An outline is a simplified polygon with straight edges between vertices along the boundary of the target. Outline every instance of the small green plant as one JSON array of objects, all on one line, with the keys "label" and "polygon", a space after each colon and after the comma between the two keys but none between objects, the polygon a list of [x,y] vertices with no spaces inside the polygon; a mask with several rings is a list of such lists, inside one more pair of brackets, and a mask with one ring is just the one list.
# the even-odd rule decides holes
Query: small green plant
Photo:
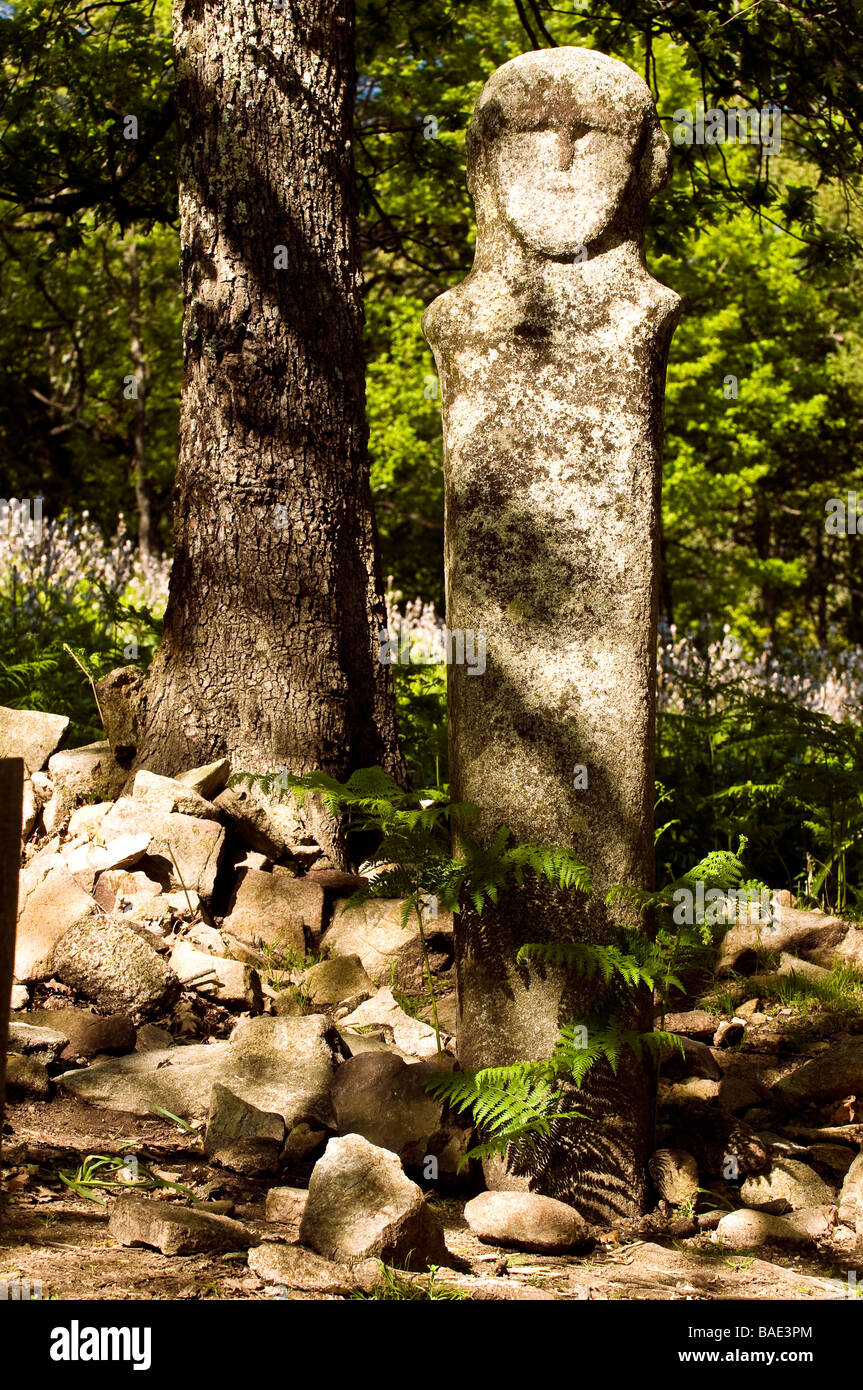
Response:
[{"label": "small green plant", "polygon": [[420,1282],[404,1272],[381,1263],[382,1279],[368,1292],[356,1291],[349,1296],[352,1301],[459,1301],[467,1299],[467,1294],[440,1281],[438,1268],[430,1265],[430,1276],[427,1281]]},{"label": "small green plant", "polygon": [[59,1170],[58,1176],[62,1184],[78,1195],[102,1205],[106,1205],[106,1198],[100,1194],[105,1191],[116,1191],[170,1189],[190,1196],[189,1189],[183,1185],[161,1178],[140,1162],[136,1162],[134,1169],[130,1169],[129,1160],[117,1155],[91,1155],[86,1156],[76,1170]]},{"label": "small green plant", "polygon": [[202,1125],[194,1125],[182,1118],[174,1114],[161,1106],[155,1105],[152,1112],[170,1120],[185,1132],[196,1136],[200,1135],[202,1129]]}]

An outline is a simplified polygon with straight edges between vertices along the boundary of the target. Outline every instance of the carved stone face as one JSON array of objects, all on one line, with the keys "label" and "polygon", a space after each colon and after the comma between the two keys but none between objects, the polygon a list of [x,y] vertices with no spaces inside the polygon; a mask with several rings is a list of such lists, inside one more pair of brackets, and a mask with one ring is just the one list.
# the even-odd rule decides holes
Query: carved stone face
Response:
[{"label": "carved stone face", "polygon": [[533,129],[507,132],[495,143],[491,169],[500,213],[525,247],[549,256],[575,255],[581,247],[590,247],[615,220],[634,170],[632,145],[623,134],[567,120],[564,113],[551,113]]},{"label": "carved stone face", "polygon": [[669,141],[659,125],[651,93],[641,78],[625,65],[602,54],[576,47],[526,53],[504,65],[492,76],[480,96],[468,136],[468,184],[476,202],[481,237],[496,227],[531,251],[550,257],[575,256],[583,246],[589,250],[611,229],[635,228],[646,204],[667,179]]}]

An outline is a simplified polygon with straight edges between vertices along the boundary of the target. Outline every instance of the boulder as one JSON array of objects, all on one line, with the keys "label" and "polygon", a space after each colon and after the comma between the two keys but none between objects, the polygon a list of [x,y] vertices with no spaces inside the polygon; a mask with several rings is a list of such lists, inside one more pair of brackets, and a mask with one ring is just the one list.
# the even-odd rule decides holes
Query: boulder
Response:
[{"label": "boulder", "polygon": [[721,976],[732,973],[752,974],[757,967],[757,952],[760,947],[778,953],[784,951],[817,951],[834,946],[845,937],[849,924],[840,919],[815,911],[807,911],[782,906],[777,918],[766,924],[745,923],[732,928],[723,939],[717,964],[717,974]]},{"label": "boulder", "polygon": [[32,1057],[44,1066],[54,1063],[67,1045],[69,1040],[65,1033],[57,1029],[25,1021],[19,1021],[12,1018],[9,1022],[8,1029],[7,1050],[19,1054]]},{"label": "boulder", "polygon": [[8,1095],[38,1100],[46,1100],[50,1097],[51,1089],[50,1079],[44,1063],[34,1056],[25,1056],[11,1051],[6,1058],[5,1082]]},{"label": "boulder", "polygon": [[211,820],[219,820],[219,812],[213,803],[188,785],[174,779],[158,775],[142,769],[136,773],[133,785],[132,798],[134,804],[148,810],[167,813],[180,813]]},{"label": "boulder", "polygon": [[560,1254],[584,1244],[589,1235],[587,1224],[574,1209],[560,1201],[531,1192],[501,1191],[485,1191],[465,1205],[464,1215],[470,1229],[483,1243],[504,1247],[549,1254]]},{"label": "boulder", "polygon": [[715,1048],[731,1048],[742,1042],[746,1031],[746,1020],[738,1017],[733,1017],[729,1019],[723,1019],[719,1024],[714,1035],[713,1044]]},{"label": "boulder", "polygon": [[151,1246],[167,1256],[244,1250],[254,1243],[255,1237],[244,1225],[227,1217],[130,1194],[120,1196],[113,1202],[108,1231],[121,1246]]},{"label": "boulder", "polygon": [[265,945],[273,948],[304,953],[308,944],[321,934],[324,906],[324,895],[320,885],[307,883],[277,869],[270,873],[254,869],[244,869],[239,876],[223,923],[225,932],[253,946]]},{"label": "boulder", "polygon": [[380,1262],[375,1259],[365,1260],[351,1266],[326,1259],[299,1245],[265,1242],[249,1251],[249,1270],[266,1283],[324,1296],[348,1296],[357,1290],[368,1292],[383,1281],[383,1273]]},{"label": "boulder", "polygon": [[338,1036],[324,1015],[311,1015],[291,1020],[266,1016],[238,1021],[228,1042],[188,1045],[148,1050],[94,1064],[84,1070],[65,1073],[58,1080],[64,1089],[86,1101],[137,1115],[150,1115],[158,1106],[195,1123],[207,1118],[213,1084],[219,1082],[257,1109],[281,1115],[289,1132],[306,1120],[320,1129],[335,1128],[329,1093],[332,1077],[341,1054]]},{"label": "boulder", "polygon": [[850,1095],[863,1094],[863,1037],[852,1037],[836,1043],[776,1082],[772,1089],[773,1098],[785,1107],[796,1108],[811,1104],[823,1104],[833,1100],[840,1100]]},{"label": "boulder", "polygon": [[835,1196],[833,1191],[807,1164],[788,1158],[775,1159],[766,1173],[748,1176],[741,1185],[740,1197],[746,1207],[776,1215],[833,1203]]},{"label": "boulder", "polygon": [[256,798],[247,786],[227,787],[215,797],[214,803],[226,818],[239,838],[253,850],[258,852],[275,862],[289,855],[289,841],[263,803]]},{"label": "boulder", "polygon": [[145,679],[145,675],[138,666],[128,665],[111,671],[96,684],[107,738],[118,759],[128,764],[136,751],[138,739],[138,707]]},{"label": "boulder", "polygon": [[329,1096],[333,1075],[341,1058],[340,1041],[330,1019],[320,1013],[297,1018],[266,1016],[238,1020],[231,1036],[225,1070],[220,1079],[236,1093],[258,1107],[282,1115],[289,1132],[304,1120],[320,1127],[334,1129],[334,1116]]},{"label": "boulder", "polygon": [[407,1054],[423,1058],[430,1058],[437,1055],[437,1044],[434,1030],[431,1026],[409,1016],[398,1005],[390,989],[380,989],[373,997],[357,1007],[353,1012],[340,1021],[340,1027],[348,1036],[355,1028],[376,1026],[381,1029],[386,1041],[392,1041],[399,1050]]},{"label": "boulder", "polygon": [[[666,1014],[664,1028],[667,1032],[679,1034],[704,1042],[709,1042],[712,1038],[716,1028],[716,1017],[705,1010],[692,1010],[684,1012]],[[656,1027],[660,1028],[660,1017],[656,1018]]]},{"label": "boulder", "polygon": [[663,1148],[655,1151],[649,1160],[648,1168],[659,1196],[673,1206],[679,1206],[694,1200],[699,1190],[699,1173],[697,1161],[694,1156],[685,1150],[677,1148]]},{"label": "boulder", "polygon": [[127,774],[115,759],[109,742],[102,741],[74,749],[55,753],[48,761],[48,771],[53,791],[50,799],[43,808],[43,821],[47,835],[52,835],[59,831],[72,812],[83,801],[96,799],[109,802],[119,795]]},{"label": "boulder", "polygon": [[74,1006],[52,1010],[43,1009],[30,1011],[20,1022],[36,1024],[39,1029],[55,1030],[67,1040],[59,1055],[64,1060],[74,1060],[80,1057],[88,1058],[100,1054],[114,1053],[119,1054],[131,1051],[136,1047],[136,1029],[130,1017],[123,1014],[102,1016]]},{"label": "boulder", "polygon": [[404,1165],[423,1167],[428,1156],[436,1157],[438,1172],[455,1172],[468,1147],[468,1131],[445,1113],[444,1104],[429,1094],[425,1084],[432,1076],[440,1074],[435,1062],[407,1064],[397,1055],[389,1052],[368,1052],[350,1058],[339,1067],[334,1076],[330,1092],[337,1130],[342,1134],[358,1134],[376,1146],[397,1153]]},{"label": "boulder", "polygon": [[75,810],[70,817],[68,827],[68,833],[70,837],[75,838],[84,835],[91,837],[98,829],[102,821],[112,808],[114,802],[106,801],[82,806]]},{"label": "boulder", "polygon": [[320,1008],[332,1007],[343,1001],[360,997],[357,1002],[374,994],[376,987],[369,978],[358,956],[337,956],[311,967],[304,972],[301,981],[305,992],[313,1006]]},{"label": "boulder", "polygon": [[185,941],[179,941],[171,953],[171,965],[181,982],[229,1007],[244,1009],[260,1010],[263,1000],[259,975],[255,969],[241,962],[204,953]]},{"label": "boulder", "polygon": [[60,746],[69,726],[68,717],[32,710],[11,709],[0,705],[0,758],[21,758],[29,775],[43,769],[51,756]]},{"label": "boulder", "polygon": [[417,1270],[450,1262],[440,1223],[426,1202],[420,1188],[405,1175],[396,1154],[375,1146],[357,1134],[331,1139],[312,1172],[308,1196],[300,1228],[300,1240],[326,1258],[343,1261],[376,1257],[387,1263]]},{"label": "boulder", "polygon": [[812,961],[829,969],[836,964],[843,964],[863,970],[863,927],[851,926],[842,939],[835,944],[812,950],[809,953]]},{"label": "boulder", "polygon": [[130,834],[149,834],[151,838],[150,850],[140,865],[148,874],[175,890],[184,888],[197,893],[204,902],[211,898],[224,845],[224,830],[216,821],[179,813],[152,811],[142,807],[127,797],[121,797],[102,823],[102,835],[107,844],[116,838]]},{"label": "boulder", "polygon": [[[335,956],[355,955],[359,957],[367,973],[377,983],[392,984],[411,992],[423,992],[426,986],[419,931],[415,915],[410,916],[407,926],[401,926],[402,899],[372,899],[360,907],[345,910],[345,899],[336,902],[332,923],[322,937],[321,946]],[[430,962],[433,972],[448,970],[453,961],[452,914],[442,910],[437,918],[426,922],[426,935]]]},{"label": "boulder", "polygon": [[210,800],[224,788],[231,774],[231,764],[227,758],[221,758],[211,763],[178,774],[175,781]]},{"label": "boulder", "polygon": [[59,860],[58,865],[28,891],[26,874],[21,877],[21,894],[15,948],[14,975],[19,982],[31,982],[48,978],[51,973],[51,958],[56,943],[69,931],[92,920],[97,916],[98,908],[92,897],[81,889],[63,863]]},{"label": "boulder", "polygon": [[835,1206],[820,1206],[781,1216],[745,1209],[731,1212],[720,1220],[716,1229],[716,1239],[719,1244],[735,1249],[757,1249],[766,1244],[777,1244],[785,1246],[799,1246],[813,1243],[817,1240],[829,1237],[835,1224]]},{"label": "boulder", "polygon": [[672,1080],[692,1077],[715,1081],[721,1080],[722,1071],[709,1047],[704,1043],[693,1039],[685,1035],[679,1035],[680,1046],[664,1042],[661,1047],[662,1074],[665,1079]]},{"label": "boulder", "polygon": [[167,1029],[154,1024],[143,1024],[137,1030],[135,1050],[139,1052],[144,1052],[158,1050],[163,1051],[173,1046],[173,1038],[171,1032]]},{"label": "boulder", "polygon": [[863,1235],[863,1151],[854,1159],[847,1171],[840,1191],[838,1216],[841,1223],[854,1229],[858,1235]]},{"label": "boulder", "polygon": [[22,814],[21,837],[23,842],[28,839],[34,828],[43,804],[42,800],[38,797],[32,780],[25,776],[22,791]]},{"label": "boulder", "polygon": [[211,1092],[208,1121],[204,1144],[205,1151],[211,1160],[236,1172],[252,1175],[275,1171],[278,1167],[280,1154],[285,1135],[285,1122],[281,1115],[260,1110],[220,1083],[215,1083]]},{"label": "boulder", "polygon": [[61,981],[107,1009],[126,1010],[144,1016],[166,1007],[176,998],[180,987],[176,975],[147,941],[132,928],[115,920],[90,918],[67,931],[54,946],[51,957],[51,970]]}]

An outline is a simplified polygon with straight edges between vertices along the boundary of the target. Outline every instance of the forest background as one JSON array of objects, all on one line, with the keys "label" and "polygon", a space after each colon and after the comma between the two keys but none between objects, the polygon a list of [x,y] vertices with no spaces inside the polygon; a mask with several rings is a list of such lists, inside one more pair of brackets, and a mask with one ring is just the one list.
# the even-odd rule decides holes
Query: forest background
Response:
[{"label": "forest background", "polygon": [[[445,669],[435,658],[444,614],[442,466],[439,389],[419,318],[429,300],[464,277],[473,259],[473,220],[464,177],[464,130],[487,75],[516,53],[558,42],[595,47],[629,63],[650,81],[665,128],[674,139],[680,111],[737,107],[781,112],[781,146],[674,144],[674,181],[653,207],[647,247],[651,272],[683,296],[684,313],[672,345],[666,404],[659,665],[658,872],[677,874],[712,848],[735,848],[742,834],[751,876],[852,916],[863,915],[863,536],[856,535],[853,497],[859,493],[863,533],[863,212],[860,201],[863,44],[858,6],[756,0],[756,4],[580,3],[561,8],[518,0],[358,0],[355,141],[364,249],[368,414],[373,489],[393,633],[404,632],[414,659],[395,666],[402,739],[416,785],[446,781]],[[0,487],[4,499],[43,499],[40,539],[0,533],[0,702],[70,714],[73,744],[102,736],[90,689],[71,653],[94,674],[152,657],[167,594],[181,373],[181,301],[173,115],[170,5],[164,0],[43,0],[0,7]]]}]

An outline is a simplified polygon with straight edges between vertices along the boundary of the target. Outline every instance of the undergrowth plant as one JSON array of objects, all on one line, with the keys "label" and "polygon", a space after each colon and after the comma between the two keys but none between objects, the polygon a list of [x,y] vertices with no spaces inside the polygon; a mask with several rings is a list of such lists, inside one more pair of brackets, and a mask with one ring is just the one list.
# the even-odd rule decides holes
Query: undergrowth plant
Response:
[{"label": "undergrowth plant", "polygon": [[[658,1000],[663,1022],[671,990],[685,990],[680,973],[711,956],[726,921],[696,908],[689,922],[677,919],[681,889],[696,901],[699,882],[716,896],[761,891],[762,884],[743,884],[742,839],[736,852],[716,850],[656,893],[618,886],[607,893],[607,906],[623,905],[641,915],[641,926],[619,926],[616,939],[602,945],[579,941],[525,944],[515,963],[535,962],[604,982],[604,1004],[586,1020],[565,1021],[549,1059],[430,1078],[427,1089],[459,1112],[470,1112],[480,1140],[461,1161],[498,1154],[527,1165],[538,1144],[548,1144],[563,1121],[585,1119],[580,1111],[566,1108],[567,1099],[595,1066],[606,1065],[614,1074],[626,1049],[640,1058],[650,1053],[659,1066],[662,1052],[682,1047],[680,1039],[661,1028],[645,1032],[626,1026],[621,1017],[634,994],[648,988]],[[521,885],[529,874],[582,899],[591,892],[590,871],[569,848],[514,843],[508,827],[500,826],[487,847],[472,838],[479,811],[470,803],[453,803],[443,787],[406,791],[380,768],[359,770],[343,783],[323,773],[265,779],[270,790],[287,785],[300,798],[319,795],[331,814],[346,818],[347,833],[377,831],[378,844],[368,859],[372,872],[365,887],[348,900],[345,910],[377,897],[403,898],[402,925],[416,919],[439,1052],[440,1030],[427,942],[429,919],[442,907],[457,913],[468,903],[478,915],[508,887]]]}]

